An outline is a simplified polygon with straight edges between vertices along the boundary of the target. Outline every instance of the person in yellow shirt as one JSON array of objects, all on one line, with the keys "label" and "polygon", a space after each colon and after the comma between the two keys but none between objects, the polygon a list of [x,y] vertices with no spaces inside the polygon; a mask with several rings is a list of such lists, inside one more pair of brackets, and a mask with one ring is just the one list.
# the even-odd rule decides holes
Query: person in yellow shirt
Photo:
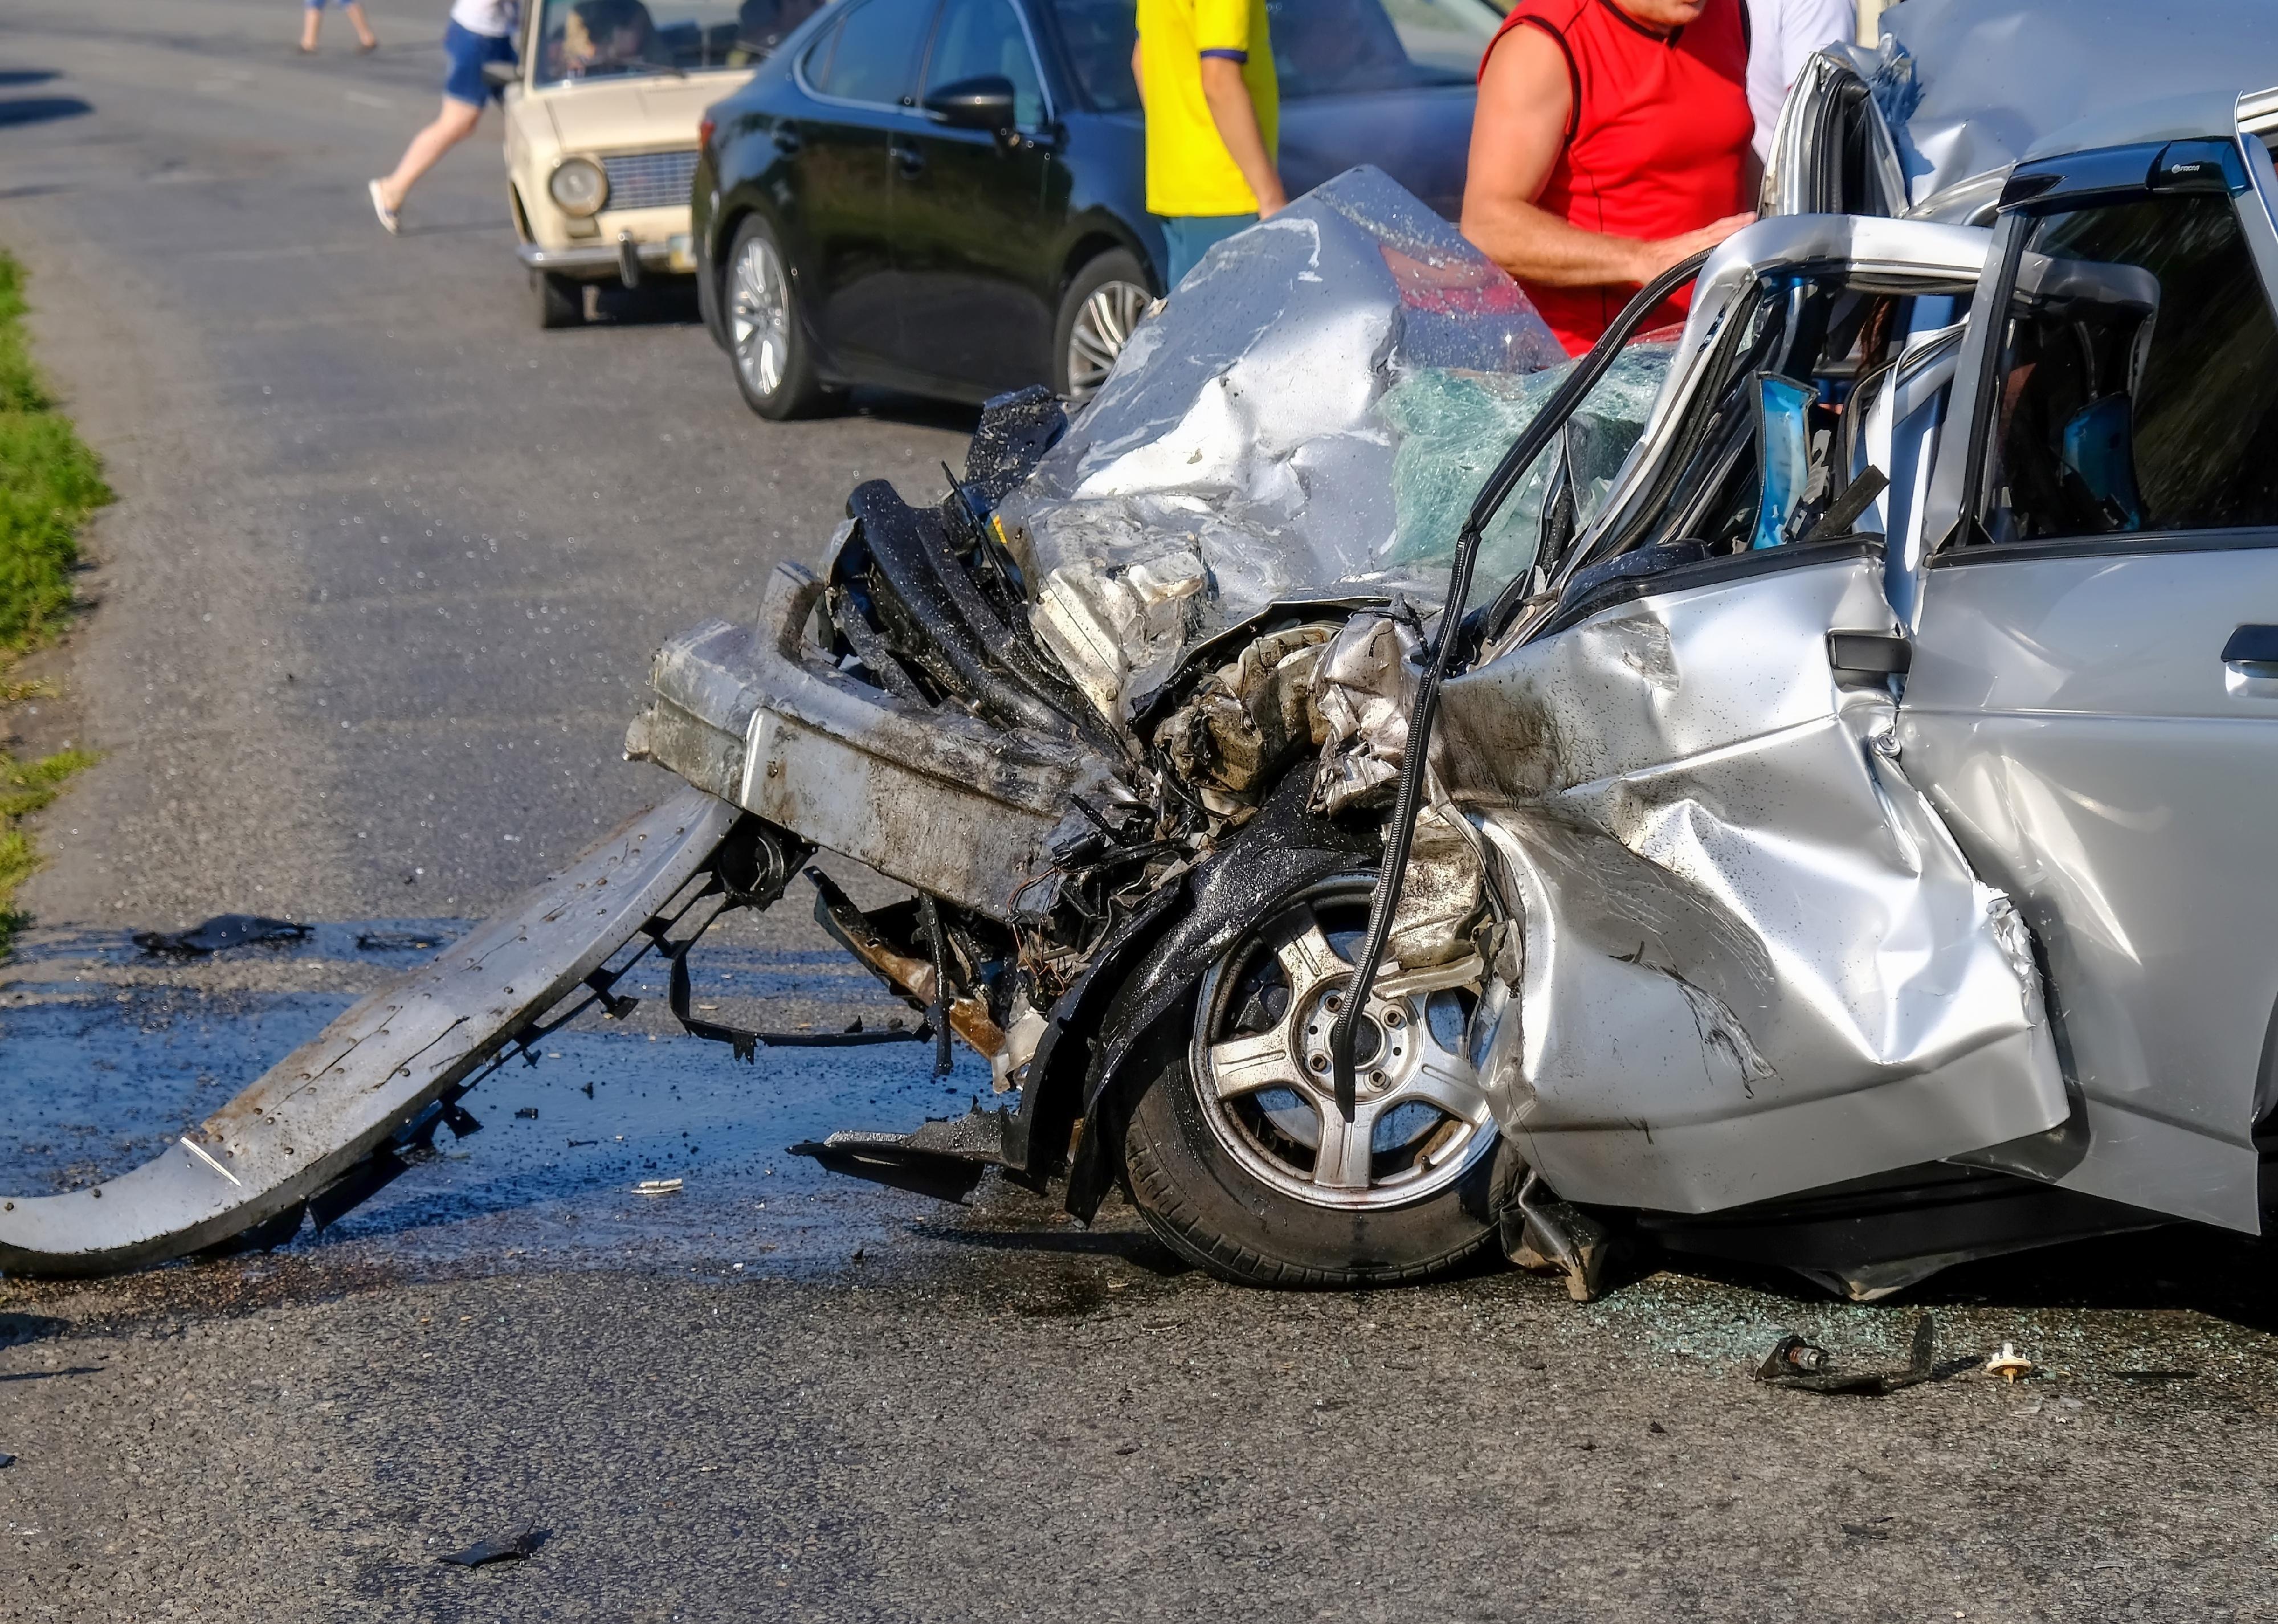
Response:
[{"label": "person in yellow shirt", "polygon": [[1132,61],[1145,119],[1147,208],[1162,219],[1168,254],[1167,282],[1174,287],[1215,242],[1280,210],[1288,203],[1276,166],[1278,93],[1265,0],[1137,0],[1137,35]]}]

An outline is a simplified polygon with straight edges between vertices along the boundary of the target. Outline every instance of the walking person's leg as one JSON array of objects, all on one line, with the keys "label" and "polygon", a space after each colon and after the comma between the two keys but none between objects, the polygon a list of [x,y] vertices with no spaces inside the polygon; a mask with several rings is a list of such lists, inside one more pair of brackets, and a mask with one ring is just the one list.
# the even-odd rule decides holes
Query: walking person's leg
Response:
[{"label": "walking person's leg", "polygon": [[368,52],[377,48],[378,41],[368,20],[363,6],[358,0],[344,0],[341,8],[358,36],[360,53]]},{"label": "walking person's leg", "polygon": [[302,9],[303,19],[299,48],[302,54],[313,54],[317,50],[324,0],[306,0]]},{"label": "walking person's leg", "polygon": [[415,134],[393,172],[368,183],[371,203],[382,226],[392,234],[398,230],[400,211],[409,188],[451,149],[475,131],[485,104],[496,94],[483,78],[485,62],[514,60],[509,42],[474,34],[454,20],[447,24],[444,43],[448,65],[440,108],[435,119]]},{"label": "walking person's leg", "polygon": [[383,225],[394,233],[403,200],[412,184],[431,169],[454,146],[475,132],[483,111],[481,104],[470,104],[446,94],[436,119],[415,134],[391,175],[371,181],[371,196]]}]

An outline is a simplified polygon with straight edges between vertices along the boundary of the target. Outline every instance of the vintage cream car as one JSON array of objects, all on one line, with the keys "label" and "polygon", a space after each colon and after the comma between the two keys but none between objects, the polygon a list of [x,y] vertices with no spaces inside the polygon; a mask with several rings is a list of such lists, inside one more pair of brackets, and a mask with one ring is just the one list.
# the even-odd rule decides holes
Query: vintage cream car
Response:
[{"label": "vintage cream car", "polygon": [[528,269],[539,324],[548,328],[577,325],[585,317],[585,284],[612,280],[636,287],[646,273],[693,272],[689,234],[691,178],[697,162],[698,123],[707,107],[738,87],[782,36],[818,7],[818,0],[537,0],[526,9],[516,65],[498,65],[494,80],[504,91],[509,205],[522,262]]}]

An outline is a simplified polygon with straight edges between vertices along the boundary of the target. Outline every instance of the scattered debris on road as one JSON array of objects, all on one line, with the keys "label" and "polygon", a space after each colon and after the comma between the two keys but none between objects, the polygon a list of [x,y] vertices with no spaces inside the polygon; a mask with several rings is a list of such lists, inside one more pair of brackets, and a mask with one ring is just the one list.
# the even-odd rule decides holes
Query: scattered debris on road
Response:
[{"label": "scattered debris on road", "polygon": [[442,1555],[437,1559],[440,1562],[471,1568],[499,1562],[518,1560],[532,1555],[546,1541],[547,1532],[531,1525],[511,1536],[483,1540],[462,1550]]},{"label": "scattered debris on road", "polygon": [[1988,1375],[1999,1375],[2010,1384],[2032,1373],[2036,1367],[2030,1360],[2016,1353],[2012,1344],[2005,1340],[1997,1353],[1989,1358],[1984,1367]]},{"label": "scattered debris on road", "polygon": [[1836,1368],[1833,1358],[1826,1349],[1797,1334],[1786,1335],[1770,1352],[1756,1371],[1757,1378],[1772,1385],[1816,1393],[1882,1397],[1917,1385],[1943,1381],[1976,1365],[1975,1355],[1939,1362],[1936,1356],[1936,1333],[1933,1317],[1925,1314],[1915,1324],[1908,1363],[1899,1369],[1843,1371]]},{"label": "scattered debris on road", "polygon": [[251,946],[281,946],[307,939],[310,927],[287,921],[258,915],[225,915],[215,916],[189,930],[175,933],[138,932],[132,937],[134,945],[148,954],[162,956],[198,957]]}]

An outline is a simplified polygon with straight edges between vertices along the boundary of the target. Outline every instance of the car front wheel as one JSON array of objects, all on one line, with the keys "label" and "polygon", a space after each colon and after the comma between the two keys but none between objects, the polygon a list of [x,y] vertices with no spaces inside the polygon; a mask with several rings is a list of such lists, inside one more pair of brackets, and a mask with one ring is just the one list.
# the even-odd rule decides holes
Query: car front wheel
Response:
[{"label": "car front wheel", "polygon": [[814,369],[797,305],[797,295],[782,250],[768,223],[755,216],[743,221],[733,240],[725,271],[722,301],[730,357],[738,388],[750,409],[763,417],[781,421],[811,415],[822,408],[830,398]]},{"label": "car front wheel", "polygon": [[1365,1005],[1355,1052],[1358,1098],[1349,1123],[1336,1105],[1328,1053],[1329,1032],[1349,998],[1373,877],[1357,874],[1309,887],[1273,906],[1210,968],[1199,984],[1185,1052],[1166,1057],[1130,1112],[1123,1149],[1131,1196],[1152,1229],[1173,1251],[1219,1276],[1247,1284],[1348,1288],[1427,1278],[1458,1265],[1488,1243],[1518,1164],[1493,1120],[1467,1039],[1478,981],[1373,996]]},{"label": "car front wheel", "polygon": [[1097,256],[1081,268],[1064,295],[1057,326],[1054,389],[1078,403],[1088,399],[1105,382],[1132,332],[1154,301],[1143,267],[1134,256],[1120,249]]},{"label": "car front wheel", "polygon": [[554,330],[582,325],[585,319],[585,284],[557,272],[533,270],[530,274],[532,302],[540,328]]}]

